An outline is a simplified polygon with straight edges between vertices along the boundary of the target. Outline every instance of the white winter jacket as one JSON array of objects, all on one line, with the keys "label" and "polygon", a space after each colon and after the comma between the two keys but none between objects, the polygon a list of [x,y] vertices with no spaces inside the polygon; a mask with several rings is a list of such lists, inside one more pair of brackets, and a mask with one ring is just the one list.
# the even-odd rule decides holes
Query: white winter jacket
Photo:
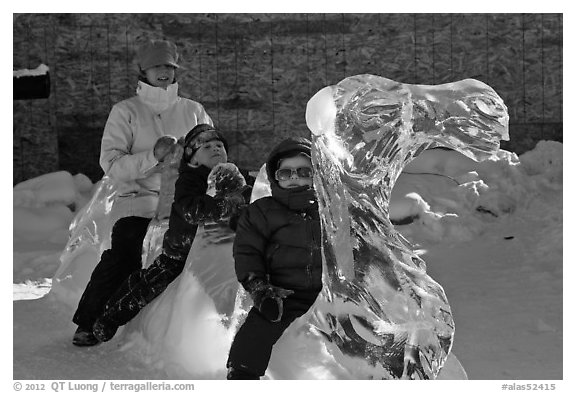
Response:
[{"label": "white winter jacket", "polygon": [[160,174],[153,169],[159,162],[154,158],[153,151],[154,144],[160,136],[170,135],[180,138],[199,123],[214,124],[200,103],[177,96],[178,84],[173,84],[166,90],[139,81],[136,96],[122,101],[114,105],[110,113],[104,129],[101,146],[100,164],[106,175],[113,179],[118,187],[119,196],[114,203],[114,210],[120,209],[119,216],[133,216],[152,217],[156,209],[160,184]]}]

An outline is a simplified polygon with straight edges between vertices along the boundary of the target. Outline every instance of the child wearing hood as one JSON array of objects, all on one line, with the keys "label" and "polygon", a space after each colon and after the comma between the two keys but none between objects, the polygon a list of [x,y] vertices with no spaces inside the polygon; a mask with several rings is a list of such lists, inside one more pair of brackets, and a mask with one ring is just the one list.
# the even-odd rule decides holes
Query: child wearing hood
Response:
[{"label": "child wearing hood", "polygon": [[[94,335],[99,342],[108,341],[113,337],[119,327],[126,324],[138,314],[140,310],[161,294],[182,272],[198,228],[198,224],[210,220],[217,221],[232,219],[244,205],[248,204],[253,180],[245,170],[239,171],[234,165],[223,166],[227,161],[227,143],[222,135],[209,124],[200,124],[192,129],[184,138],[184,150],[174,191],[174,201],[171,208],[168,228],[164,236],[161,253],[148,268],[133,271],[106,304],[103,312],[95,322],[92,329]],[[207,195],[208,182],[215,178],[216,192],[214,196]]]},{"label": "child wearing hood", "polygon": [[254,304],[232,342],[227,363],[228,370],[227,379],[258,379],[266,373],[273,346],[292,322],[307,312],[314,302],[322,287],[321,233],[317,199],[313,188],[311,154],[311,142],[304,138],[290,138],[283,141],[272,150],[266,164],[267,174],[273,195],[256,200],[245,209],[239,219],[233,249],[237,278],[252,298]]}]

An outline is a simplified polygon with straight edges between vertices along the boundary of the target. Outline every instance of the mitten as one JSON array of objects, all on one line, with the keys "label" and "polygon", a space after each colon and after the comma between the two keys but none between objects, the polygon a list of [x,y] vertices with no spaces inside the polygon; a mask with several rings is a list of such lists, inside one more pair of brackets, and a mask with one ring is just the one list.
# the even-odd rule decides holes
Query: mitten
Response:
[{"label": "mitten", "polygon": [[249,293],[253,301],[254,305],[265,318],[272,322],[277,322],[281,320],[283,313],[283,299],[295,292],[293,291],[272,285],[263,279],[261,278],[253,278],[247,282],[244,286]]},{"label": "mitten", "polygon": [[234,194],[242,193],[246,187],[246,180],[237,167],[237,166],[232,163],[219,163],[211,171],[208,177],[208,183],[207,194],[217,198],[225,198]]},{"label": "mitten", "polygon": [[159,138],[156,142],[154,146],[153,151],[154,156],[158,162],[162,162],[164,159],[170,152],[173,147],[177,143],[177,139],[173,136],[167,135],[168,136],[163,136]]}]

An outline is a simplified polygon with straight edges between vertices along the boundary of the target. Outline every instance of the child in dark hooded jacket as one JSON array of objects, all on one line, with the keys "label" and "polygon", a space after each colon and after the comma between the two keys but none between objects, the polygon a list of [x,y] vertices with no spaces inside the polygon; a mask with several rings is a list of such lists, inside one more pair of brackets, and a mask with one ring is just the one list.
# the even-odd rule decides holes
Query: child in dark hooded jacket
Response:
[{"label": "child in dark hooded jacket", "polygon": [[[161,294],[176,277],[182,272],[198,228],[199,223],[209,220],[217,221],[230,218],[249,202],[250,189],[254,179],[249,176],[247,171],[243,171],[232,173],[220,164],[227,163],[227,143],[221,134],[208,124],[200,124],[193,128],[184,138],[184,150],[174,191],[174,201],[171,209],[168,228],[164,236],[161,253],[149,267],[133,272],[124,282],[106,304],[104,311],[93,325],[93,334],[100,342],[111,340],[119,326],[124,325],[136,316],[140,310]],[[207,194],[209,175],[217,177],[216,193],[213,197]]]},{"label": "child in dark hooded jacket", "polygon": [[273,346],[292,322],[307,312],[314,302],[322,287],[321,233],[317,199],[312,184],[311,142],[304,138],[291,138],[283,141],[273,149],[266,163],[267,174],[273,195],[256,200],[245,209],[239,219],[233,249],[237,278],[252,298],[254,304],[232,342],[227,364],[228,370],[227,379],[259,379],[267,369]]}]

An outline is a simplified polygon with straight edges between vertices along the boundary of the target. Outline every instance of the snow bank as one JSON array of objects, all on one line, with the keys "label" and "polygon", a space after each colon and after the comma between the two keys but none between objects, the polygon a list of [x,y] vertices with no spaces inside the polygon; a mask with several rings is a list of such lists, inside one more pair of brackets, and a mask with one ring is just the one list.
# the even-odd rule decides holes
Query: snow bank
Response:
[{"label": "snow bank", "polygon": [[554,141],[540,141],[534,149],[518,157],[515,153],[501,150],[493,157],[483,162],[476,163],[457,152],[441,149],[428,150],[406,167],[405,171],[400,175],[392,194],[390,210],[390,218],[394,223],[399,224],[415,222],[410,231],[419,231],[419,237],[435,242],[441,241],[468,241],[480,234],[495,220],[505,218],[519,209],[533,209],[533,202],[543,194],[552,190],[561,191],[563,187],[562,180],[562,144]]},{"label": "snow bank", "polygon": [[42,207],[56,204],[60,204],[70,206],[72,210],[76,210],[84,205],[87,201],[92,190],[93,185],[89,178],[82,174],[78,174],[73,177],[69,172],[62,171],[50,173],[24,181],[13,187],[14,199],[14,206],[29,207]]},{"label": "snow bank", "polygon": [[[61,171],[43,175],[17,184],[13,189],[13,241],[15,245],[13,269],[14,278],[16,282],[24,278],[36,278],[51,277],[59,264],[58,257],[69,235],[69,227],[74,217],[74,212],[87,203],[93,188],[92,182],[83,174],[72,176],[69,172]],[[24,251],[18,251],[20,243],[33,243],[35,247]],[[46,254],[46,250],[54,252]]]},{"label": "snow bank", "polygon": [[14,208],[13,227],[15,240],[19,238],[30,240],[46,239],[52,242],[61,242],[63,236],[67,238],[69,225],[74,216],[74,211],[83,206],[87,201],[92,188],[92,183],[86,176],[81,174],[74,176],[67,172],[62,171],[50,173],[19,183],[13,189],[13,204]]}]

